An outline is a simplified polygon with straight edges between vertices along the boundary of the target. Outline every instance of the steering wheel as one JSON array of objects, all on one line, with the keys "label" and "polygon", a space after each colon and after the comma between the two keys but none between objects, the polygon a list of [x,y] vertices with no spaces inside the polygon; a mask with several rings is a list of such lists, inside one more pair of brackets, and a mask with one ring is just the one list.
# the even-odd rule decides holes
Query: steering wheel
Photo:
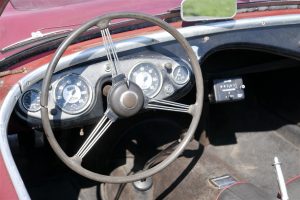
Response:
[{"label": "steering wheel", "polygon": [[[85,177],[96,181],[110,183],[124,183],[138,181],[149,177],[161,171],[174,161],[183,151],[192,138],[199,122],[202,110],[203,100],[203,80],[201,70],[197,58],[187,40],[174,28],[167,23],[158,18],[146,14],[127,12],[115,13],[100,16],[84,24],[68,36],[57,49],[47,69],[43,82],[41,100],[41,114],[43,127],[47,138],[54,151],[61,160],[70,168],[79,174]],[[96,26],[100,29],[102,36],[104,45],[109,63],[112,68],[112,85],[107,100],[107,109],[97,125],[89,135],[75,155],[70,157],[64,152],[58,143],[53,133],[49,120],[48,99],[49,89],[52,75],[61,57],[70,44],[80,35],[89,29]],[[194,72],[196,88],[196,102],[191,105],[187,105],[166,100],[160,100],[146,97],[140,87],[127,79],[121,70],[117,52],[109,31],[110,21],[123,18],[143,20],[152,23],[160,27],[172,35],[178,42],[184,50]],[[92,148],[95,144],[113,123],[119,118],[127,118],[135,115],[144,109],[154,109],[186,113],[190,114],[192,118],[189,128],[179,144],[169,156],[160,163],[153,167],[144,171],[139,172],[135,174],[126,176],[111,176],[99,174],[86,169],[81,165],[82,161],[86,155]]]}]

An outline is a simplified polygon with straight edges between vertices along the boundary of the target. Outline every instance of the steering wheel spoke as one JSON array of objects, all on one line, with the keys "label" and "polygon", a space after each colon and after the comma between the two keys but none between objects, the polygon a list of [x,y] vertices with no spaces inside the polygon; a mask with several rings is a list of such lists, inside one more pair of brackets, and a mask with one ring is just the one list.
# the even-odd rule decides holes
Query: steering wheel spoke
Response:
[{"label": "steering wheel spoke", "polygon": [[190,107],[192,106],[188,105],[179,103],[171,101],[166,100],[148,99],[148,101],[146,102],[144,107],[147,109],[152,109],[168,111],[176,112],[187,113],[191,114]]},{"label": "steering wheel spoke", "polygon": [[118,57],[117,50],[111,36],[110,32],[108,28],[105,28],[100,30],[102,35],[103,43],[106,53],[107,58],[110,66],[112,69],[112,76],[114,77],[120,74],[121,74],[119,58]]},{"label": "steering wheel spoke", "polygon": [[100,121],[98,123],[78,151],[75,155],[76,156],[82,159],[85,157],[85,156],[92,148],[96,143],[104,134],[111,125],[117,118],[116,116],[112,114],[112,110],[111,112],[109,108],[104,114]]}]

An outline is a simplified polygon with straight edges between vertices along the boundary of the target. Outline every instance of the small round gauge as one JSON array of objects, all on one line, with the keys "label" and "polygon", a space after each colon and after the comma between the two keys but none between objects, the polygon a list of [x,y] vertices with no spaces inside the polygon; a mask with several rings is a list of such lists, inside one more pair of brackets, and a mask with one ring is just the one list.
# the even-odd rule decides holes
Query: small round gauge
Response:
[{"label": "small round gauge", "polygon": [[176,83],[180,85],[187,83],[189,80],[190,73],[187,67],[182,65],[178,66],[177,65],[173,71],[172,75],[173,79],[175,82]]},{"label": "small round gauge", "polygon": [[150,63],[141,63],[137,65],[131,70],[131,71],[129,75],[129,79],[135,83],[142,89],[144,94],[148,97],[152,98],[158,94],[162,86],[162,75],[161,73],[154,64]]},{"label": "small round gauge", "polygon": [[40,92],[36,90],[27,90],[22,97],[22,104],[24,108],[28,111],[32,112],[36,112],[40,110],[41,106],[40,105]]},{"label": "small round gauge", "polygon": [[90,102],[91,102],[92,96],[92,91],[86,80],[81,77],[81,76],[73,74],[71,74],[66,76],[59,80],[56,86],[55,91],[55,99],[57,106],[63,110],[65,112],[71,114],[77,114],[83,111],[88,107]]}]

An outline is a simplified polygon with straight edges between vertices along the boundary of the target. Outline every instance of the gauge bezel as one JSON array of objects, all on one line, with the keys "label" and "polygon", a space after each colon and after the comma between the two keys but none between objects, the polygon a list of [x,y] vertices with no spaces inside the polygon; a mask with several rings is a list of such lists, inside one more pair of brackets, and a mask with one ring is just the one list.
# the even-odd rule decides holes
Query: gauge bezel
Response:
[{"label": "gauge bezel", "polygon": [[[172,71],[172,79],[175,83],[179,85],[183,85],[187,83],[190,79],[190,71],[188,67],[184,65],[177,65]],[[182,82],[180,82],[176,81],[174,74],[175,70],[180,67],[183,67],[187,70],[188,74],[186,80],[185,80]]]},{"label": "gauge bezel", "polygon": [[[57,80],[56,80],[53,88],[52,97],[54,100],[55,105],[62,111],[65,113],[72,115],[76,115],[81,114],[87,111],[88,109],[92,104],[94,97],[94,92],[90,83],[87,79],[79,74],[73,73],[69,73],[71,74],[67,74],[61,77]],[[83,81],[84,81],[88,88],[90,94],[87,102],[85,106],[79,110],[71,112],[61,107],[57,101],[56,95],[56,91],[57,87],[62,80],[68,77],[69,76],[75,76]]]},{"label": "gauge bezel", "polygon": [[27,94],[30,92],[35,92],[39,94],[40,96],[41,94],[41,92],[39,90],[35,89],[31,89],[29,90],[28,90],[25,92],[24,93],[22,96],[21,101],[21,103],[23,107],[26,111],[34,113],[40,111],[41,107],[41,105],[38,106],[40,107],[36,110],[31,110],[27,108],[26,107],[24,103],[24,98],[26,95]]},{"label": "gauge bezel", "polygon": [[158,72],[160,80],[160,84],[157,90],[153,95],[149,96],[148,96],[145,94],[143,94],[149,98],[153,98],[159,94],[162,89],[163,83],[163,77],[162,72],[157,65],[151,62],[146,62],[140,61],[142,62],[139,62],[133,66],[128,75],[129,80],[132,81],[131,77],[134,70],[136,68],[140,65],[143,64],[151,64],[155,69]]}]

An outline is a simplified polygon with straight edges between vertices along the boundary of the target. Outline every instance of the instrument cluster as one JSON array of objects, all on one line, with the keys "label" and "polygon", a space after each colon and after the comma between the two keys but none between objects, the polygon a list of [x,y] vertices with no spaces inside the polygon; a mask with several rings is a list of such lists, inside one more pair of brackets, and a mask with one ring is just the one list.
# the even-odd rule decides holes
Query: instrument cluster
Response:
[{"label": "instrument cluster", "polygon": [[[107,61],[85,65],[75,66],[58,72],[54,74],[49,92],[49,116],[51,120],[69,120],[76,119],[80,116],[92,117],[95,118],[104,114],[99,112],[99,107],[103,106],[103,102],[99,102],[99,96],[102,96],[102,85],[110,81],[111,69]],[[191,73],[191,67],[184,61],[160,55],[138,56],[124,57],[120,61],[122,72],[127,76],[128,80],[137,84],[142,90],[145,96],[149,98],[164,99],[168,99],[176,96],[176,98],[184,95],[177,94],[186,91],[191,88]],[[40,114],[40,100],[42,79],[25,91],[19,100],[17,114],[31,123],[36,122],[36,119],[41,119]],[[100,109],[102,111],[105,109]]]}]

